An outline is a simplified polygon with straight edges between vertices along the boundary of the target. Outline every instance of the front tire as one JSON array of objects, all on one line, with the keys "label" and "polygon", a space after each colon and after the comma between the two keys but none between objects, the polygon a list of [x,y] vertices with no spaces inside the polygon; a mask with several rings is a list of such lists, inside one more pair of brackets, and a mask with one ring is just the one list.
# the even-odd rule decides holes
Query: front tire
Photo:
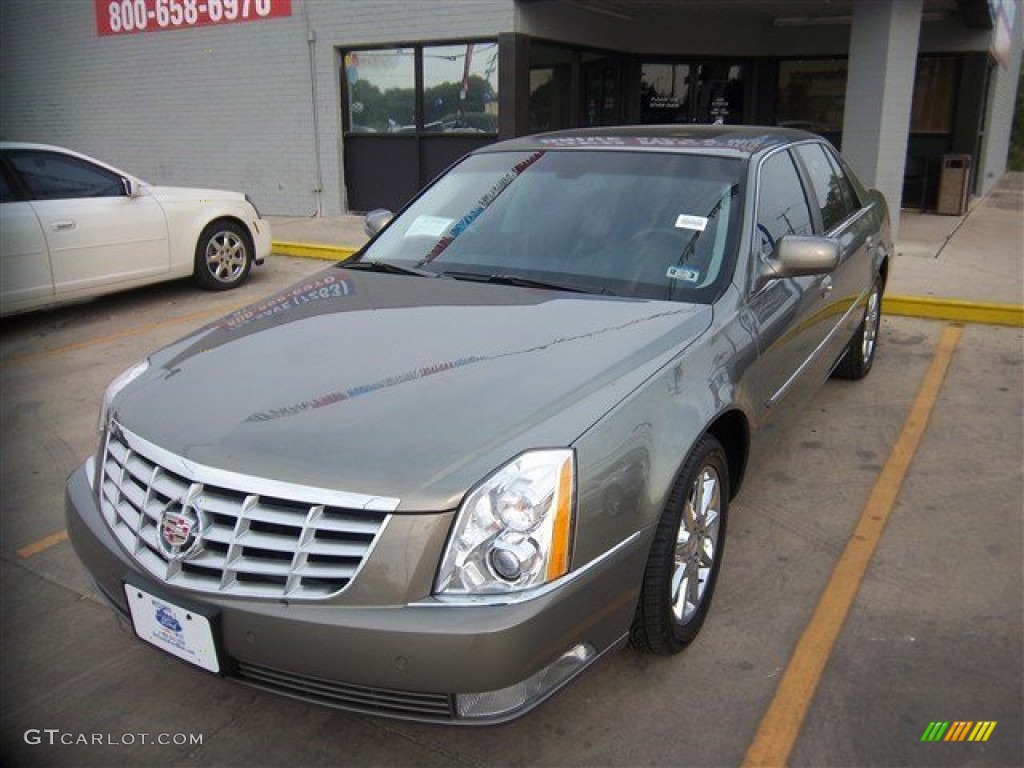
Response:
[{"label": "front tire", "polygon": [[709,434],[697,442],[679,475],[657,527],[644,575],[641,593],[631,631],[631,643],[640,650],[662,655],[678,654],[694,640],[701,628],[709,610],[721,563],[725,538],[729,490],[728,465],[724,450],[718,440]]},{"label": "front tire", "polygon": [[254,247],[249,233],[241,226],[235,222],[226,220],[212,222],[203,229],[196,246],[194,275],[197,282],[201,287],[211,290],[228,290],[239,286],[245,281],[252,267]]},{"label": "front tire", "polygon": [[884,286],[880,275],[876,275],[867,303],[863,320],[833,372],[835,378],[849,380],[860,380],[867,376],[873,364],[877,347],[882,297]]}]

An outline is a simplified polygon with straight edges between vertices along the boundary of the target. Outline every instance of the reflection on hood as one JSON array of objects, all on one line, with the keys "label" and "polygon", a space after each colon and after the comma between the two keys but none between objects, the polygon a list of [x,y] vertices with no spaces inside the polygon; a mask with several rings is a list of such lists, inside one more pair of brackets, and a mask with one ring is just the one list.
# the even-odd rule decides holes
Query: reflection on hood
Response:
[{"label": "reflection on hood", "polygon": [[343,390],[335,391],[310,399],[250,415],[245,421],[269,421],[328,406],[397,385],[471,365],[527,354],[566,343],[594,337],[673,315],[685,314],[686,310],[675,308],[585,333],[561,337],[540,345],[488,355],[475,355],[421,367],[380,379],[371,383],[358,385]]},{"label": "reflection on hood", "polygon": [[320,301],[354,295],[355,289],[353,283],[346,278],[346,273],[340,271],[336,274],[321,273],[300,285],[279,293],[266,300],[237,311],[227,316],[220,322],[219,327],[226,330],[237,330],[251,323],[285,312],[314,304]]}]

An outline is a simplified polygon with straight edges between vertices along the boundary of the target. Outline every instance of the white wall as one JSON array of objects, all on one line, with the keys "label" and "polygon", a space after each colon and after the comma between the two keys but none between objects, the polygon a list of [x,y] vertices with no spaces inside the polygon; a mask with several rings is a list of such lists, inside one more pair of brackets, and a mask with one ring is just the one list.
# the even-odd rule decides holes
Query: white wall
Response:
[{"label": "white wall", "polygon": [[1012,34],[1013,48],[1007,68],[996,65],[990,87],[985,124],[988,128],[984,140],[977,175],[981,183],[979,189],[981,193],[988,192],[1006,172],[1010,138],[1017,90],[1021,70],[1022,52],[1024,45],[1024,7],[1019,7],[1016,14],[1015,28]]},{"label": "white wall", "polygon": [[267,212],[313,210],[311,136],[307,118],[310,113],[309,75],[301,17],[120,36],[98,36],[93,2],[81,1],[4,0],[0,30],[0,134],[4,139],[37,141],[64,145],[96,156],[154,183],[219,187],[251,192],[256,203]]}]

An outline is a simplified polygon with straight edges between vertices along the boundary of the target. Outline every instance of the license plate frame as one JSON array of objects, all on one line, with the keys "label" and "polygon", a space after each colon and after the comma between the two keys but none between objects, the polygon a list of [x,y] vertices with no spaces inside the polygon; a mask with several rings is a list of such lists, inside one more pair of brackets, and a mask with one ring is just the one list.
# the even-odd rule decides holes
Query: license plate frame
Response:
[{"label": "license plate frame", "polygon": [[135,633],[141,640],[192,665],[215,674],[221,674],[222,666],[215,628],[215,616],[191,609],[125,581],[124,589],[130,616]]}]

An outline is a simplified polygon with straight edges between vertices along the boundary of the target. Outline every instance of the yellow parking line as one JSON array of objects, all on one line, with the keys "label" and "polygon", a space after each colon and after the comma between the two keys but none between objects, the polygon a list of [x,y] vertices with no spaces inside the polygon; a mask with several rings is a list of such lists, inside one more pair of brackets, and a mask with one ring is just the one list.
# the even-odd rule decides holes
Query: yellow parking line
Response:
[{"label": "yellow parking line", "polygon": [[148,332],[163,327],[202,319],[212,316],[225,315],[249,305],[252,301],[247,301],[229,306],[220,306],[169,319],[136,326],[128,330],[91,338],[52,348],[14,356],[1,362],[5,365],[18,364],[51,357],[68,352],[113,342]]},{"label": "yellow parking line", "polygon": [[853,535],[836,564],[811,620],[805,629],[743,761],[743,766],[782,766],[786,764],[826,664],[881,536],[906,474],[920,443],[962,331],[961,327],[949,326],[943,332],[936,352],[901,432],[872,490]]},{"label": "yellow parking line", "polygon": [[68,535],[66,530],[61,530],[45,537],[21,549],[17,550],[16,555],[19,559],[27,559],[58,544],[68,540]]}]

